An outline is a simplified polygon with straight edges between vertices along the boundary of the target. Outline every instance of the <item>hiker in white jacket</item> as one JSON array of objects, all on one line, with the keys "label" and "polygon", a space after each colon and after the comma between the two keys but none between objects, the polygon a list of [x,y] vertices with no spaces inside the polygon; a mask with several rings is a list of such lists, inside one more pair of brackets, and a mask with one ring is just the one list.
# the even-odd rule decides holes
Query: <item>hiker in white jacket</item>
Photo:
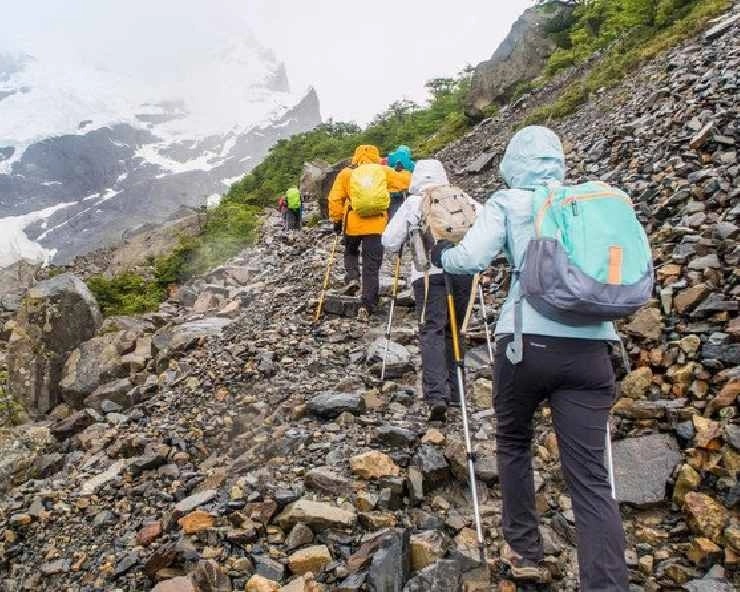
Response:
[{"label": "hiker in white jacket", "polygon": [[[425,285],[424,272],[414,266],[410,278],[414,292],[417,316],[420,323],[424,315],[424,323],[420,324],[419,335],[422,358],[422,384],[424,397],[431,409],[430,421],[445,421],[448,405],[459,405],[459,396],[448,316],[444,275],[440,268],[431,265],[428,272],[428,293]],[[449,185],[448,178],[441,162],[437,160],[422,160],[416,163],[411,183],[409,196],[388,224],[382,236],[382,246],[392,252],[398,252],[410,237],[411,230],[419,226],[421,216],[422,194],[425,189],[437,185]],[[472,276],[451,274],[458,324],[462,323],[470,296]]]}]

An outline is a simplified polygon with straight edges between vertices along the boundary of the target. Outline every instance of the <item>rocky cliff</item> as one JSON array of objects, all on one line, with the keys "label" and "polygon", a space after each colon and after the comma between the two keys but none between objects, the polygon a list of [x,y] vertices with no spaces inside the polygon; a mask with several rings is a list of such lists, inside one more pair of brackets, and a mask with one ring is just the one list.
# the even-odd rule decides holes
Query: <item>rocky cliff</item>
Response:
[{"label": "rocky cliff", "polygon": [[474,70],[467,107],[468,114],[473,117],[480,117],[487,107],[503,105],[507,102],[517,85],[531,80],[540,75],[547,59],[556,48],[556,44],[548,34],[547,27],[549,23],[562,19],[573,10],[573,6],[563,2],[553,2],[545,6],[538,6],[527,9],[513,25],[510,31],[489,60],[481,63]]},{"label": "rocky cliff", "polygon": [[[382,314],[365,327],[353,320],[358,301],[332,290],[321,326],[310,321],[333,237],[328,225],[287,235],[275,214],[267,219],[259,242],[222,267],[182,288],[154,314],[106,320],[95,336],[72,346],[61,372],[61,404],[42,422],[0,432],[0,573],[0,589],[210,591],[403,591],[518,590],[500,559],[502,540],[490,375],[479,322],[469,330],[466,359],[488,563],[477,563],[459,415],[444,426],[429,426],[420,393],[416,323],[409,291],[402,292],[394,328],[389,382],[378,382],[378,341],[383,331]],[[740,487],[738,268],[738,72],[740,68],[740,13],[737,8],[708,31],[652,61],[623,84],[601,94],[553,127],[565,138],[570,180],[599,178],[629,190],[651,237],[656,263],[656,299],[621,326],[634,370],[621,380],[612,420],[617,488],[629,543],[626,552],[634,591],[730,592],[740,586]],[[559,470],[557,442],[545,408],[536,420],[534,475],[550,582],[543,589],[577,591],[574,514]],[[483,200],[500,183],[495,169],[510,135],[552,89],[531,96],[484,123],[441,154],[455,181]],[[505,294],[506,266],[494,265],[484,281],[489,305],[494,311]],[[385,261],[382,284],[387,295],[392,261]],[[341,266],[336,266],[331,285],[341,285]],[[13,331],[25,329],[27,319],[19,318]]]}]

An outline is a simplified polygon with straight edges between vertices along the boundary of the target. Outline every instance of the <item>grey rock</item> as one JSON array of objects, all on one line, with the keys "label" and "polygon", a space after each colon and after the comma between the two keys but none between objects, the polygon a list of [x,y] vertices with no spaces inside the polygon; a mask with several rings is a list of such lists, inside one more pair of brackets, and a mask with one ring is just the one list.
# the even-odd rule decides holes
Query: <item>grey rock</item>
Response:
[{"label": "grey rock", "polygon": [[255,567],[255,573],[268,579],[281,583],[285,575],[285,566],[265,555],[252,555],[252,559]]},{"label": "grey rock", "polygon": [[736,590],[735,586],[724,577],[711,577],[707,576],[707,577],[690,581],[683,586],[689,592],[735,592]]},{"label": "grey rock", "polygon": [[349,576],[337,585],[336,592],[358,592],[363,589],[367,575],[365,571],[357,574],[353,574]]},{"label": "grey rock", "polygon": [[45,448],[55,440],[47,426],[28,425],[18,427],[12,430],[0,430],[0,493],[4,492],[12,486],[33,476],[36,472],[36,464],[42,456]]},{"label": "grey rock", "polygon": [[[130,408],[133,404],[137,402],[134,397],[129,397],[129,393],[134,389],[129,377],[114,380],[101,385],[88,396],[84,400],[84,405],[107,413],[115,412]],[[105,404],[106,409],[103,408]],[[113,404],[116,408],[112,407]]]},{"label": "grey rock", "polygon": [[319,467],[308,472],[305,477],[305,484],[307,489],[321,493],[337,496],[346,496],[350,494],[352,490],[352,484],[350,480],[343,477],[327,467]]},{"label": "grey rock", "polygon": [[388,446],[399,448],[408,447],[414,445],[418,439],[418,435],[416,432],[403,428],[387,425],[379,427],[376,431],[376,437],[378,441]]},{"label": "grey rock", "polygon": [[[482,443],[474,446],[475,458],[475,472],[481,481],[488,484],[494,484],[498,479],[499,475],[497,462],[495,454],[489,445]],[[465,481],[468,477],[468,470],[467,457],[465,445],[461,440],[453,439],[449,440],[445,449],[445,456],[449,462],[454,476],[458,479]]]},{"label": "grey rock", "polygon": [[49,454],[45,454],[38,458],[34,466],[34,474],[43,479],[53,475],[59,471],[64,466],[64,456],[58,452],[54,452]]},{"label": "grey rock", "polygon": [[709,42],[719,37],[724,34],[736,23],[740,20],[740,13],[737,13],[721,21],[703,33],[703,38],[705,42]]},{"label": "grey rock", "polygon": [[443,484],[450,478],[450,467],[441,450],[435,446],[426,444],[420,446],[413,459],[413,465],[419,469],[423,476],[424,490],[430,490]]},{"label": "grey rock", "polygon": [[81,432],[96,421],[96,417],[88,410],[82,410],[74,413],[68,417],[52,425],[50,429],[55,438],[59,440],[64,440],[72,436]]},{"label": "grey rock", "polygon": [[185,514],[215,499],[218,495],[218,491],[211,489],[209,490],[205,490],[187,497],[176,504],[174,510],[176,514],[181,515]]},{"label": "grey rock", "polygon": [[93,296],[79,277],[69,274],[62,274],[52,279],[38,284],[28,292],[17,315],[15,327],[8,346],[8,391],[35,417],[45,414],[62,401],[62,389],[60,383],[65,362],[70,352],[94,335],[102,321],[101,314]]},{"label": "grey rock", "polygon": [[708,255],[692,259],[688,266],[690,270],[702,271],[707,268],[720,269],[722,265],[716,253],[712,253]]},{"label": "grey rock", "polygon": [[327,294],[324,304],[324,313],[348,318],[356,318],[360,303],[359,299],[355,297],[332,294]]},{"label": "grey rock", "polygon": [[489,168],[499,151],[487,151],[477,157],[466,167],[465,172],[472,174],[478,174]]},{"label": "grey rock", "polygon": [[410,353],[406,347],[391,340],[388,341],[386,350],[386,343],[384,338],[378,338],[369,345],[367,352],[367,360],[369,364],[377,363],[381,363],[384,356],[386,357],[386,377],[391,378],[396,378],[401,376],[406,372],[413,370]]},{"label": "grey rock", "polygon": [[640,506],[662,502],[666,496],[666,485],[675,467],[681,460],[681,453],[675,438],[666,434],[654,434],[613,442],[613,456],[617,498],[619,502],[626,502]]},{"label": "grey rock", "polygon": [[119,477],[119,476],[127,465],[127,461],[123,460],[119,460],[110,465],[107,469],[83,482],[80,488],[81,495],[91,495],[108,483]]},{"label": "grey rock", "polygon": [[701,351],[701,357],[705,360],[714,359],[729,365],[734,366],[740,364],[740,344],[728,344],[724,345],[704,344]]},{"label": "grey rock", "polygon": [[311,413],[323,419],[333,419],[345,412],[349,412],[357,415],[365,411],[365,403],[363,398],[360,393],[344,393],[328,392],[313,397],[308,403],[308,408]]},{"label": "grey rock", "polygon": [[403,592],[460,592],[462,589],[462,574],[458,562],[453,560],[440,560],[428,566],[420,571],[411,579],[407,583],[403,589]]},{"label": "grey rock", "polygon": [[232,585],[229,577],[214,560],[200,560],[194,571],[190,574],[195,588],[199,592],[232,592]]},{"label": "grey rock", "polygon": [[725,440],[730,444],[737,450],[740,451],[740,426],[733,424],[727,424],[724,429]]},{"label": "grey rock", "polygon": [[209,317],[201,320],[188,322],[183,324],[158,330],[153,337],[152,344],[160,358],[192,348],[201,338],[206,338],[220,334],[233,321],[220,317]]},{"label": "grey rock", "polygon": [[312,530],[309,527],[302,523],[297,523],[291,530],[286,539],[285,543],[288,551],[292,551],[303,546],[309,545],[313,542],[314,538]]},{"label": "grey rock", "polygon": [[[123,355],[131,351],[135,346],[137,337],[135,333],[127,331],[120,331],[101,335],[84,342],[71,353],[65,364],[61,384],[64,400],[71,406],[75,408],[80,407],[86,397],[98,388],[102,384],[128,375],[128,369],[122,359]],[[115,387],[120,388],[120,382],[111,389],[111,393],[115,393]],[[101,397],[108,398],[106,390]]]},{"label": "grey rock", "polygon": [[379,548],[374,555],[367,574],[367,580],[368,590],[372,592],[401,592],[410,572],[410,539],[408,530],[400,529],[392,529],[386,534],[382,535]]}]

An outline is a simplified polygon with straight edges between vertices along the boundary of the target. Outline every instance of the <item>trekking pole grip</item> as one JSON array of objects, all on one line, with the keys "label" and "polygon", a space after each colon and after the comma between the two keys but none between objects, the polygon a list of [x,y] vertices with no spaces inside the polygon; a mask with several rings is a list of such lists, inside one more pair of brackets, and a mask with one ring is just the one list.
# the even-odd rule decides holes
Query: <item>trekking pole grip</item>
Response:
[{"label": "trekking pole grip", "polygon": [[454,360],[458,366],[462,366],[462,358],[457,320],[454,301],[452,281],[448,273],[444,272],[445,284],[447,296],[448,314],[453,345]]}]

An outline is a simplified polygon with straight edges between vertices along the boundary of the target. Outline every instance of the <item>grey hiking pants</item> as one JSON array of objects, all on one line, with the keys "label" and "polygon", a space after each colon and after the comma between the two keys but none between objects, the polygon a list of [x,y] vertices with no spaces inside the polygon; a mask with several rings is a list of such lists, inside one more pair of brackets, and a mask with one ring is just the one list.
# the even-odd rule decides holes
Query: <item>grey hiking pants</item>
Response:
[{"label": "grey hiking pants", "polygon": [[536,511],[531,449],[533,435],[532,420],[534,412],[543,400],[548,399],[559,447],[561,467],[572,502],[575,519],[581,590],[585,592],[620,592],[629,590],[628,573],[624,557],[625,543],[624,532],[618,505],[613,499],[604,462],[606,425],[615,394],[614,375],[607,345],[604,341],[524,335],[524,360],[514,367],[506,357],[505,348],[513,337],[507,336],[497,339],[494,369],[497,456],[503,500],[503,530],[505,538],[514,551],[527,559],[538,561],[544,558]]},{"label": "grey hiking pants", "polygon": [[360,254],[360,246],[362,249],[362,285],[361,304],[372,311],[377,304],[379,291],[379,273],[383,258],[383,249],[380,235],[371,235],[353,236],[345,235],[344,239],[345,249],[344,257],[345,269],[345,278],[347,282],[360,280],[359,258]]},{"label": "grey hiking pants", "polygon": [[[425,323],[419,327],[419,337],[422,360],[422,388],[424,397],[427,402],[459,402],[459,396],[451,333],[448,318],[448,309],[444,274],[430,274],[429,289],[426,306]],[[472,275],[451,275],[455,310],[459,328],[463,321],[471,291]],[[423,278],[413,283],[417,320],[421,320],[425,291]]]}]

